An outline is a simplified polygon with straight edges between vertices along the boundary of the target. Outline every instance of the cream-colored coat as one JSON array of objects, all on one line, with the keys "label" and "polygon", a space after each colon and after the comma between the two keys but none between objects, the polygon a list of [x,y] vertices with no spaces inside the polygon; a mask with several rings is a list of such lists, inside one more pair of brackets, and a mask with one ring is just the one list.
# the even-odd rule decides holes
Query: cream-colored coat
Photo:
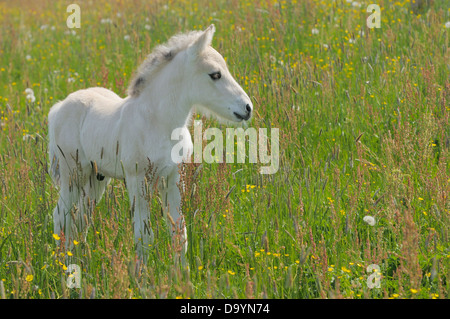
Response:
[{"label": "cream-colored coat", "polygon": [[[52,178],[59,187],[60,197],[53,213],[55,235],[64,231],[67,247],[77,238],[78,231],[85,230],[90,211],[100,200],[111,177],[125,180],[134,217],[134,233],[138,252],[142,258],[154,238],[148,222],[150,218],[144,185],[150,162],[156,170],[156,176],[166,181],[166,187],[159,186],[164,206],[164,211],[169,213],[176,226],[171,231],[178,235],[184,243],[181,257],[183,261],[187,245],[186,230],[180,208],[181,198],[177,184],[179,180],[178,163],[171,158],[171,150],[176,142],[170,138],[175,129],[182,133],[183,149],[189,150],[183,156],[192,156],[192,140],[187,127],[193,107],[213,114],[222,120],[238,122],[249,119],[253,107],[248,96],[232,77],[222,56],[210,46],[215,29],[212,25],[204,31],[191,32],[174,36],[164,45],[158,46],[139,68],[128,90],[129,96],[123,99],[111,91],[104,88],[95,87],[72,93],[64,100],[54,105],[49,112],[49,150]],[[71,210],[77,213],[72,217]]]}]

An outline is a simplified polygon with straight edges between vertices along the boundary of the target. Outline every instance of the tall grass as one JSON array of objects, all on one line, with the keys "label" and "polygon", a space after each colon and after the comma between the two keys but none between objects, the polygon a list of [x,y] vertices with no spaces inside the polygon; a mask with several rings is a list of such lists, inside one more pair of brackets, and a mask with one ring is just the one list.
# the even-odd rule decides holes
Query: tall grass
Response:
[{"label": "tall grass", "polygon": [[[66,25],[68,2],[26,1],[0,2],[0,298],[413,298],[449,298],[450,139],[449,31],[444,25],[450,18],[447,2],[378,1],[382,9],[380,30],[366,28],[368,2],[326,1],[175,1],[171,2],[101,1],[81,2],[81,29],[68,29]],[[188,255],[189,273],[174,264],[175,248],[171,243],[157,194],[150,198],[155,241],[145,264],[136,260],[133,240],[131,211],[123,181],[114,181],[108,188],[103,199],[94,210],[86,242],[81,238],[70,252],[55,243],[51,214],[59,196],[48,175],[47,140],[47,114],[50,107],[73,91],[90,86],[105,86],[124,96],[131,75],[152,48],[180,31],[204,28],[211,23],[216,23],[215,47],[226,57],[230,69],[256,106],[252,128],[280,128],[280,169],[275,175],[260,175],[257,164],[191,164],[183,166],[183,208],[186,218],[189,242]],[[67,288],[69,264],[81,266],[81,288]],[[373,273],[366,270],[371,263],[380,266],[380,288],[369,288],[367,283]],[[33,89],[36,101],[27,100],[26,88]],[[203,118],[204,127],[221,125],[210,119]],[[375,226],[363,221],[364,216],[375,217]]]}]

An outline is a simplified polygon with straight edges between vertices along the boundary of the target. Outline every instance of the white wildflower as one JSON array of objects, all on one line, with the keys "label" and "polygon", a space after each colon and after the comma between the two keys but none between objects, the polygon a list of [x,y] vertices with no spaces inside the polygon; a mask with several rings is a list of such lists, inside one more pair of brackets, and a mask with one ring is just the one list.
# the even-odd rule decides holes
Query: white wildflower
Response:
[{"label": "white wildflower", "polygon": [[312,34],[319,34],[319,30],[317,28],[313,28],[311,31]]},{"label": "white wildflower", "polygon": [[26,88],[28,89],[25,89],[26,96],[26,100],[27,100],[32,103],[35,102],[36,99],[34,95],[34,91],[30,88]]},{"label": "white wildflower", "polygon": [[33,135],[27,134],[26,133],[23,137],[23,141],[26,141],[30,139],[34,140],[35,139]]},{"label": "white wildflower", "polygon": [[450,28],[450,21],[447,21],[445,24],[445,28],[448,28],[446,29]]},{"label": "white wildflower", "polygon": [[34,103],[36,99],[34,95],[28,95],[27,94],[26,99],[32,103]]},{"label": "white wildflower", "polygon": [[363,219],[363,221],[370,225],[370,226],[374,226],[375,224],[375,218],[371,216],[365,216]]},{"label": "white wildflower", "polygon": [[112,22],[113,21],[109,18],[104,18],[106,19],[101,19],[100,22],[102,24],[111,24]]}]

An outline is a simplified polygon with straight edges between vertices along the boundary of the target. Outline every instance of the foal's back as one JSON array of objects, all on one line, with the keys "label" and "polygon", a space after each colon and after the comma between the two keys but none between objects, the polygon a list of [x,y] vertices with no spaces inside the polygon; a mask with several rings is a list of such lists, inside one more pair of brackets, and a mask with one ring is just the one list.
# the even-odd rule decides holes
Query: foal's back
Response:
[{"label": "foal's back", "polygon": [[50,109],[49,118],[50,126],[52,122],[67,123],[68,120],[72,122],[78,118],[83,117],[89,109],[97,109],[98,108],[106,111],[115,109],[122,100],[119,96],[112,91],[105,88],[97,87],[93,87],[91,88],[79,90],[68,95],[66,99],[56,104]]}]

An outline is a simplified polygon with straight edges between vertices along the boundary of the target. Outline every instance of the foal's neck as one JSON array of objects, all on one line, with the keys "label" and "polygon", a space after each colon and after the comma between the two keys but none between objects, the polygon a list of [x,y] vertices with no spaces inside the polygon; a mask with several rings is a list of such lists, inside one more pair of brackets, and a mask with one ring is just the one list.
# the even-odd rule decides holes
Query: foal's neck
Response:
[{"label": "foal's neck", "polygon": [[162,134],[168,134],[169,138],[174,129],[183,127],[187,125],[190,117],[192,107],[186,97],[186,89],[176,80],[171,79],[170,76],[159,75],[158,78],[153,79],[148,85],[134,101],[139,109],[139,114],[143,117],[150,123],[160,128]]}]

